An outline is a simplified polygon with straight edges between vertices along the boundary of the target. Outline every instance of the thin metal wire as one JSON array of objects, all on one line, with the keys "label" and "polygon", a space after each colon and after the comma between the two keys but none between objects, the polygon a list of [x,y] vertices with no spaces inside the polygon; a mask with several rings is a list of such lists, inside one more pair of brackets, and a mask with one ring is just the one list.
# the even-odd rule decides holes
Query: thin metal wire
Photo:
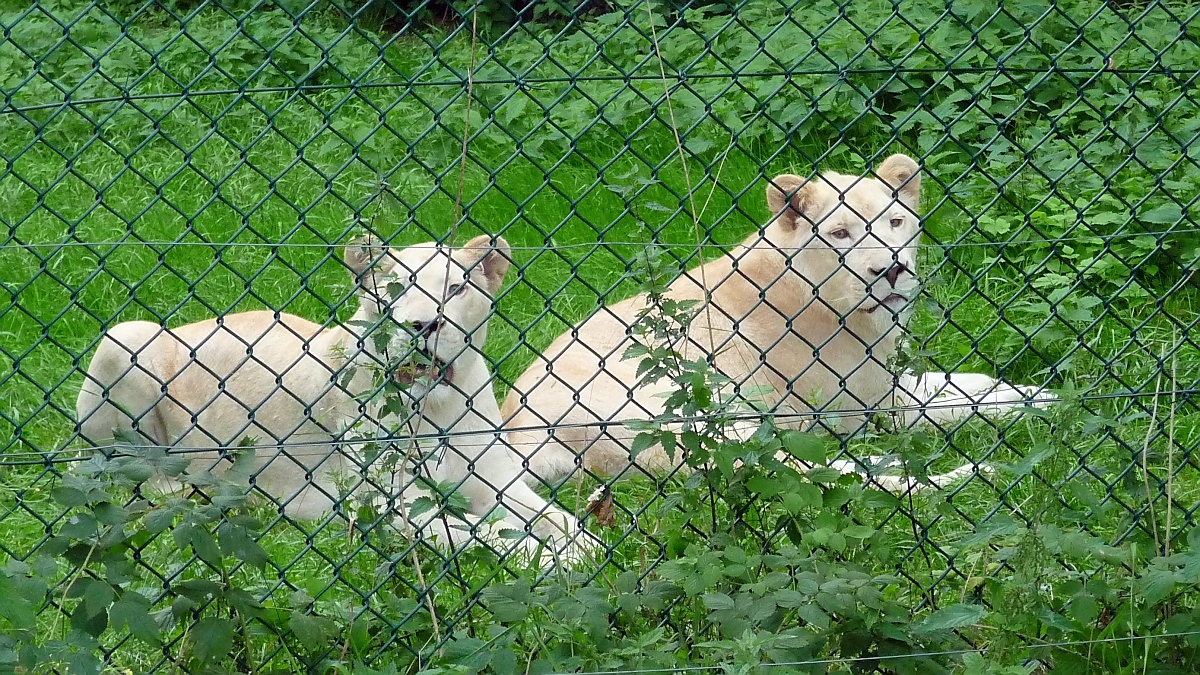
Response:
[{"label": "thin metal wire", "polygon": [[[15,249],[66,248],[77,247],[114,248],[130,246],[159,247],[256,248],[289,249],[333,249],[342,245],[336,243],[262,242],[137,241],[31,243],[10,243],[0,244],[0,250]],[[1050,238],[1026,238],[992,242],[956,242],[940,244],[921,244],[922,248],[949,250],[963,248],[986,247],[998,247],[1029,244],[1050,244],[1087,241],[1108,243],[1112,241],[1147,236],[1162,238],[1175,235],[1200,233],[1200,227],[1155,231],[1084,235]],[[646,247],[646,242],[601,240],[592,242],[562,243],[551,242],[544,245],[510,245],[513,251],[525,251],[565,250],[606,246]],[[737,247],[741,242],[731,244],[679,242],[678,246],[682,247],[725,250]],[[892,247],[865,244],[857,245],[856,249],[888,249]],[[800,248],[777,247],[781,252],[798,252]],[[669,242],[659,242],[664,245],[676,245]]]},{"label": "thin metal wire", "polygon": [[[1000,406],[1019,406],[1020,413],[1029,414],[1037,409],[1028,406],[1063,402],[1057,398],[1042,398],[1008,402],[952,403],[917,406],[897,406],[882,408],[859,408],[825,411],[765,413],[752,412],[693,416],[668,420],[672,424],[696,423],[717,419],[726,419],[731,421],[772,419],[777,420],[800,419],[816,419],[862,415],[928,411],[943,409],[973,409]],[[298,453],[289,451],[290,448],[329,447],[353,446],[359,444],[422,441],[447,441],[460,437],[483,437],[489,432],[465,431],[352,439],[273,443],[255,443],[254,449],[282,450],[295,457],[310,456],[323,453]],[[106,452],[130,447],[125,444],[108,444],[79,449],[63,449],[41,452],[6,453],[0,461],[0,466],[37,465],[47,463],[64,463],[87,460],[89,456],[57,457],[63,455],[94,451]],[[544,443],[539,441],[524,442],[500,441],[500,437],[513,432],[552,431],[567,429],[599,428],[602,432],[611,427],[626,427],[627,423],[644,421],[628,419],[551,425],[538,425],[497,429],[491,433],[498,443],[514,447],[540,446]],[[1171,395],[1193,396],[1200,393],[1200,387],[1153,392],[1128,392],[1076,396],[1073,401],[1087,401],[1136,398]],[[166,450],[174,454],[212,453],[221,451],[222,447],[175,446],[142,443],[137,447]],[[11,459],[28,456],[29,460],[11,462]]]},{"label": "thin metal wire", "polygon": [[[754,80],[773,77],[828,76],[850,77],[857,75],[925,74],[948,75],[1022,73],[1077,75],[1093,76],[1102,73],[1143,77],[1154,74],[1186,80],[1200,74],[1200,70],[1108,68],[1102,64],[1099,68],[1034,68],[1006,67],[999,64],[992,68],[984,67],[908,68],[899,66],[888,68],[837,68],[747,72],[693,73],[682,74],[677,71],[667,72],[667,78],[681,82],[715,79],[737,81],[741,79]],[[461,79],[428,81],[412,80],[328,83],[316,85],[302,84],[230,89],[132,94],[128,92],[115,96],[63,100],[59,102],[22,106],[9,104],[0,106],[0,114],[16,114],[66,107],[175,98],[186,99],[198,97],[332,91],[351,89],[465,87],[468,79],[465,74]],[[540,85],[561,84],[660,81],[661,75],[637,75],[631,74],[547,77],[474,79],[476,85],[507,85],[523,89]]]}]

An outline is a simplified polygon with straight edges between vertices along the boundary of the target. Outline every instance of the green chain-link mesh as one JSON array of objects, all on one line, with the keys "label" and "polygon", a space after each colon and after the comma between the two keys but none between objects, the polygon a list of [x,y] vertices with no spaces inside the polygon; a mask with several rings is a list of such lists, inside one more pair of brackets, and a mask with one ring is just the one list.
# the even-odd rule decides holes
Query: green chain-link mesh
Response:
[{"label": "green chain-link mesh", "polygon": [[[63,474],[92,457],[78,437],[74,403],[100,336],[119,322],[139,320],[171,328],[240,311],[267,309],[330,325],[348,322],[359,302],[340,248],[367,230],[396,247],[433,239],[459,245],[480,233],[505,237],[514,263],[490,321],[488,347],[500,400],[555,338],[598,310],[637,293],[637,261],[653,241],[674,267],[714,258],[770,220],[762,190],[777,174],[866,173],[895,151],[911,155],[923,166],[922,294],[911,322],[904,366],[920,372],[975,372],[1058,392],[1064,401],[1053,413],[989,417],[896,435],[877,431],[841,438],[842,459],[892,455],[940,470],[966,463],[1000,466],[938,490],[881,498],[900,576],[933,607],[977,597],[990,576],[1024,568],[1002,544],[1052,503],[1061,519],[1113,546],[1131,542],[1163,552],[1187,539],[1196,500],[1200,353],[1195,342],[1199,109],[1192,90],[1200,67],[1196,5],[1185,2],[895,2],[891,0],[564,5],[556,0],[441,4],[368,1],[62,0],[0,5],[0,156],[0,280],[0,442],[3,448],[0,549],[8,560],[37,564],[43,554],[59,555],[79,522],[62,500]],[[172,616],[181,626],[218,598],[199,581],[219,572],[249,592],[244,609],[260,647],[236,667],[261,670],[289,653],[302,668],[348,653],[368,661],[396,651],[428,654],[454,636],[474,635],[481,587],[530,573],[481,547],[456,554],[421,545],[419,567],[394,535],[362,535],[346,517],[298,521],[268,502],[254,536],[270,560],[222,567],[177,533],[130,540],[141,595],[158,612],[165,597],[192,598]],[[678,506],[669,498],[687,478],[646,477],[631,467],[619,481],[587,471],[579,483],[540,487],[552,502],[581,513],[597,485],[612,486],[612,528],[586,521],[610,550],[575,581],[602,583],[626,570],[652,585],[660,564],[683,551],[652,527]],[[114,668],[173,669],[188,642],[183,628],[167,644],[146,646],[132,620],[124,637],[105,638],[100,652]],[[52,588],[36,619],[44,631],[76,622],[92,582],[51,569]],[[724,510],[728,528],[768,549],[787,540],[787,531]],[[307,610],[351,620],[344,637],[318,650],[325,626]],[[259,439],[259,453],[289,459],[287,439]],[[1061,574],[1088,577],[1062,550],[1018,555],[1061,557]],[[223,625],[198,621],[192,628],[219,642]],[[689,523],[692,541],[712,531]]]}]

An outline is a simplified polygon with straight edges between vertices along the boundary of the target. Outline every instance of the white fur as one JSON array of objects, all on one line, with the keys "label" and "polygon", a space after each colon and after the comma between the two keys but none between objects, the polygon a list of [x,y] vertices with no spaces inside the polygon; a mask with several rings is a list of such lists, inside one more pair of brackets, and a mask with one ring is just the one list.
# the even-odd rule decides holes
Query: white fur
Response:
[{"label": "white fur", "polygon": [[[285,513],[296,519],[316,519],[330,512],[339,494],[335,484],[341,475],[363,490],[359,451],[372,437],[399,435],[397,446],[408,461],[428,453],[441,456],[416,468],[436,481],[458,481],[474,515],[466,521],[436,518],[433,512],[401,522],[438,542],[458,546],[480,538],[494,546],[578,558],[576,518],[550,505],[519,479],[522,467],[505,442],[487,358],[481,353],[493,299],[509,267],[507,243],[481,237],[456,250],[428,243],[399,250],[353,245],[346,250],[347,264],[359,275],[359,307],[350,324],[322,327],[291,315],[261,311],[236,314],[166,330],[146,321],[115,325],[101,340],[76,403],[82,438],[95,446],[109,442],[115,430],[136,430],[148,443],[175,448],[230,448],[248,436],[257,440],[255,486],[284,504]],[[435,370],[415,379],[399,396],[406,397],[406,414],[388,417],[380,412],[376,384],[412,371],[414,346],[450,366],[448,382],[436,382]],[[391,503],[408,506],[424,493],[412,483],[403,471],[387,479],[380,492],[393,492]],[[192,470],[206,470],[221,464],[218,451],[193,454]],[[550,546],[504,536],[505,529],[527,531]],[[419,453],[404,437],[445,437],[444,443],[426,442]],[[375,335],[390,322],[395,336],[379,349]],[[506,513],[500,522],[485,522],[499,507]],[[159,478],[155,484],[164,491],[176,487]],[[421,332],[416,324],[434,327]]]},{"label": "white fur", "polygon": [[[815,415],[846,434],[863,428],[867,411],[907,408],[899,418],[905,423],[947,423],[975,413],[1001,414],[1018,409],[1026,397],[1053,398],[1044,392],[1006,384],[983,375],[899,375],[889,370],[918,291],[917,250],[922,225],[917,215],[921,170],[911,158],[895,154],[881,164],[873,178],[830,173],[809,179],[788,175],[776,177],[767,188],[767,201],[774,215],[770,223],[726,255],[684,273],[669,286],[668,298],[699,303],[685,342],[676,348],[687,358],[709,357],[717,369],[742,388],[765,392],[760,403],[780,414],[779,425],[807,429]],[[628,334],[649,301],[644,294],[606,307],[557,339],[515,383],[503,409],[514,449],[526,457],[531,473],[546,481],[562,480],[581,467],[609,476],[624,473],[631,463],[630,446],[635,433],[621,422],[651,418],[663,412],[663,396],[674,387],[671,382],[640,383],[637,360],[621,359],[632,340]],[[656,446],[640,453],[632,464],[659,473],[679,463]],[[973,473],[978,468],[969,464],[935,479],[935,484]],[[913,486],[902,480],[882,483],[886,489],[903,490]],[[844,472],[864,473],[851,462],[834,465]],[[565,424],[551,435],[545,427]]]}]

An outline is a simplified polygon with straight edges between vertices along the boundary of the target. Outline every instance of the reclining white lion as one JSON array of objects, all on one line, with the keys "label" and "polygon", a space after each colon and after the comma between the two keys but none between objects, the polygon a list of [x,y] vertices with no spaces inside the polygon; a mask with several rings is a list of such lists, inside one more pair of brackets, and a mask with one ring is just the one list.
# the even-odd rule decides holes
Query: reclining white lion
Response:
[{"label": "reclining white lion", "polygon": [[[767,392],[761,403],[778,414],[778,425],[802,427],[812,424],[815,411],[825,415],[826,422],[846,433],[862,428],[864,415],[839,411],[902,408],[901,423],[949,423],[977,411],[999,413],[1053,397],[1035,388],[1013,386],[984,375],[929,373],[920,377],[888,370],[918,291],[917,248],[921,225],[917,212],[920,194],[920,170],[914,159],[898,154],[884,160],[873,179],[830,172],[810,180],[782,174],[768,184],[766,198],[774,217],[768,225],[725,256],[688,271],[671,283],[667,298],[698,301],[682,353],[687,358],[709,357],[715,368],[743,388]],[[650,418],[662,412],[669,381],[638,388],[638,360],[621,358],[632,342],[630,330],[649,300],[642,294],[604,308],[555,341],[516,381],[502,409],[513,445],[529,462],[528,480],[558,481],[582,467],[599,474],[616,475],[629,466],[633,431],[617,423],[601,429],[600,422]],[[680,462],[656,446],[638,454],[636,464],[650,471],[663,471]],[[885,489],[899,491],[918,486],[906,479],[882,476],[875,479]],[[976,467],[969,464],[930,480],[936,486],[974,472]],[[833,464],[843,472],[865,472],[849,461]],[[546,425],[561,425],[551,434]]]},{"label": "reclining white lion", "polygon": [[[352,245],[345,250],[345,261],[358,277],[358,310],[349,324],[324,327],[292,315],[254,310],[167,330],[148,322],[126,322],[113,327],[101,340],[76,403],[83,440],[100,447],[118,430],[134,430],[152,444],[177,450],[232,447],[246,437],[257,439],[255,486],[282,503],[289,517],[312,520],[330,512],[340,495],[335,483],[342,476],[361,483],[360,457],[351,456],[371,439],[396,428],[396,409],[387,417],[377,396],[382,381],[394,381],[393,394],[405,398],[407,422],[399,426],[417,437],[445,437],[443,442],[422,443],[420,468],[431,480],[458,482],[473,515],[482,520],[500,506],[508,513],[500,523],[433,518],[434,512],[409,518],[407,525],[444,544],[463,545],[478,537],[496,546],[513,544],[501,529],[529,531],[561,552],[577,530],[576,518],[550,505],[518,479],[522,467],[504,442],[488,361],[482,353],[493,298],[510,267],[508,243],[480,236],[458,250],[426,243],[398,250]],[[400,473],[381,492],[399,491],[404,509],[425,492],[410,484],[413,476]],[[210,469],[219,463],[219,452],[198,452],[191,464],[193,470]],[[159,476],[155,486],[164,491],[178,488]]]}]

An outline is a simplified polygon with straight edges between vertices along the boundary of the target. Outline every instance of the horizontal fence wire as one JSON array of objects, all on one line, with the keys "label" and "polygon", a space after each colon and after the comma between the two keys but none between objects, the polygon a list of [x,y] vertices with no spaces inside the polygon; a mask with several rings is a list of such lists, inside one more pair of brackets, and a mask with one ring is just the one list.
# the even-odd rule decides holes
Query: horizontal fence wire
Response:
[{"label": "horizontal fence wire", "polygon": [[[971,408],[983,409],[1012,406],[1011,402],[980,401],[972,403],[953,403],[832,410],[824,412],[724,413],[664,419],[659,421],[666,425],[685,425],[711,421],[758,421],[766,419],[784,421],[803,419],[810,420],[876,414],[890,414]],[[302,447],[336,447],[369,443],[392,443],[434,441],[451,441],[457,438],[481,436],[480,431],[448,431],[437,433],[422,433],[399,436],[374,436],[358,439],[286,442],[281,443],[253,442],[253,448],[289,450],[289,456],[299,457],[305,455],[288,449]],[[505,427],[482,435],[490,435],[507,446],[540,446],[541,442],[529,441],[523,442],[505,440],[506,434],[528,431],[552,431],[591,429],[628,428],[627,423],[607,421]],[[84,461],[88,458],[72,448],[44,452],[8,452],[0,456],[0,466]],[[1153,391],[1076,395],[1071,400],[1079,402],[1200,395],[1200,388]],[[165,450],[180,454],[211,453],[222,448],[213,446],[158,445],[148,442],[137,442],[139,448]],[[129,444],[100,444],[88,446],[91,451],[108,452],[129,448]],[[1032,398],[1018,402],[1022,405],[1047,405],[1060,402],[1058,398]]]},{"label": "horizontal fence wire", "polygon": [[[71,241],[51,243],[10,243],[0,244],[0,250],[24,250],[57,249],[78,247],[91,248],[116,248],[137,246],[153,248],[197,247],[219,248],[328,249],[340,246],[336,243],[276,242],[166,241],[119,240],[115,241]],[[922,248],[949,250],[967,248],[1015,246],[1025,244],[1049,244],[1091,242],[1108,242],[1149,236],[1157,240],[1170,236],[1185,234],[1200,234],[1200,228],[1171,228],[1156,231],[1064,236],[1051,238],[1025,237],[1003,241],[958,241],[932,244],[922,243]],[[513,251],[542,251],[588,249],[605,246],[620,246],[645,247],[646,241],[599,240],[592,242],[560,243],[548,242],[544,245],[510,245]],[[692,248],[723,250],[734,248],[736,244],[727,245],[705,242],[698,243],[681,243],[677,245]],[[867,244],[855,247],[861,250],[884,250],[887,246]],[[797,252],[803,249],[779,247],[782,252]]]},{"label": "horizontal fence wire", "polygon": [[[752,80],[763,78],[790,77],[798,75],[831,75],[841,77],[878,74],[923,74],[946,75],[1024,73],[1044,75],[1058,74],[1079,75],[1113,74],[1145,77],[1156,73],[1187,81],[1200,75],[1200,70],[1170,70],[1115,68],[1069,68],[1058,66],[1048,69],[1004,66],[996,68],[948,66],[944,68],[912,68],[898,67],[867,69],[861,68],[815,69],[749,72],[707,73],[682,73],[668,72],[664,75],[576,75],[557,77],[487,78],[470,78],[477,85],[504,85],[524,87],[546,84],[617,83],[676,81],[681,83],[694,80],[716,79],[725,81]],[[464,76],[458,80],[355,81],[314,85],[300,84],[287,86],[234,88],[217,90],[187,90],[178,93],[144,94],[129,93],[105,97],[69,98],[59,102],[34,105],[16,105],[9,101],[0,108],[0,114],[13,114],[79,106],[167,99],[188,99],[212,96],[242,96],[258,94],[297,93],[388,88],[421,88],[466,87],[469,78]]]}]

